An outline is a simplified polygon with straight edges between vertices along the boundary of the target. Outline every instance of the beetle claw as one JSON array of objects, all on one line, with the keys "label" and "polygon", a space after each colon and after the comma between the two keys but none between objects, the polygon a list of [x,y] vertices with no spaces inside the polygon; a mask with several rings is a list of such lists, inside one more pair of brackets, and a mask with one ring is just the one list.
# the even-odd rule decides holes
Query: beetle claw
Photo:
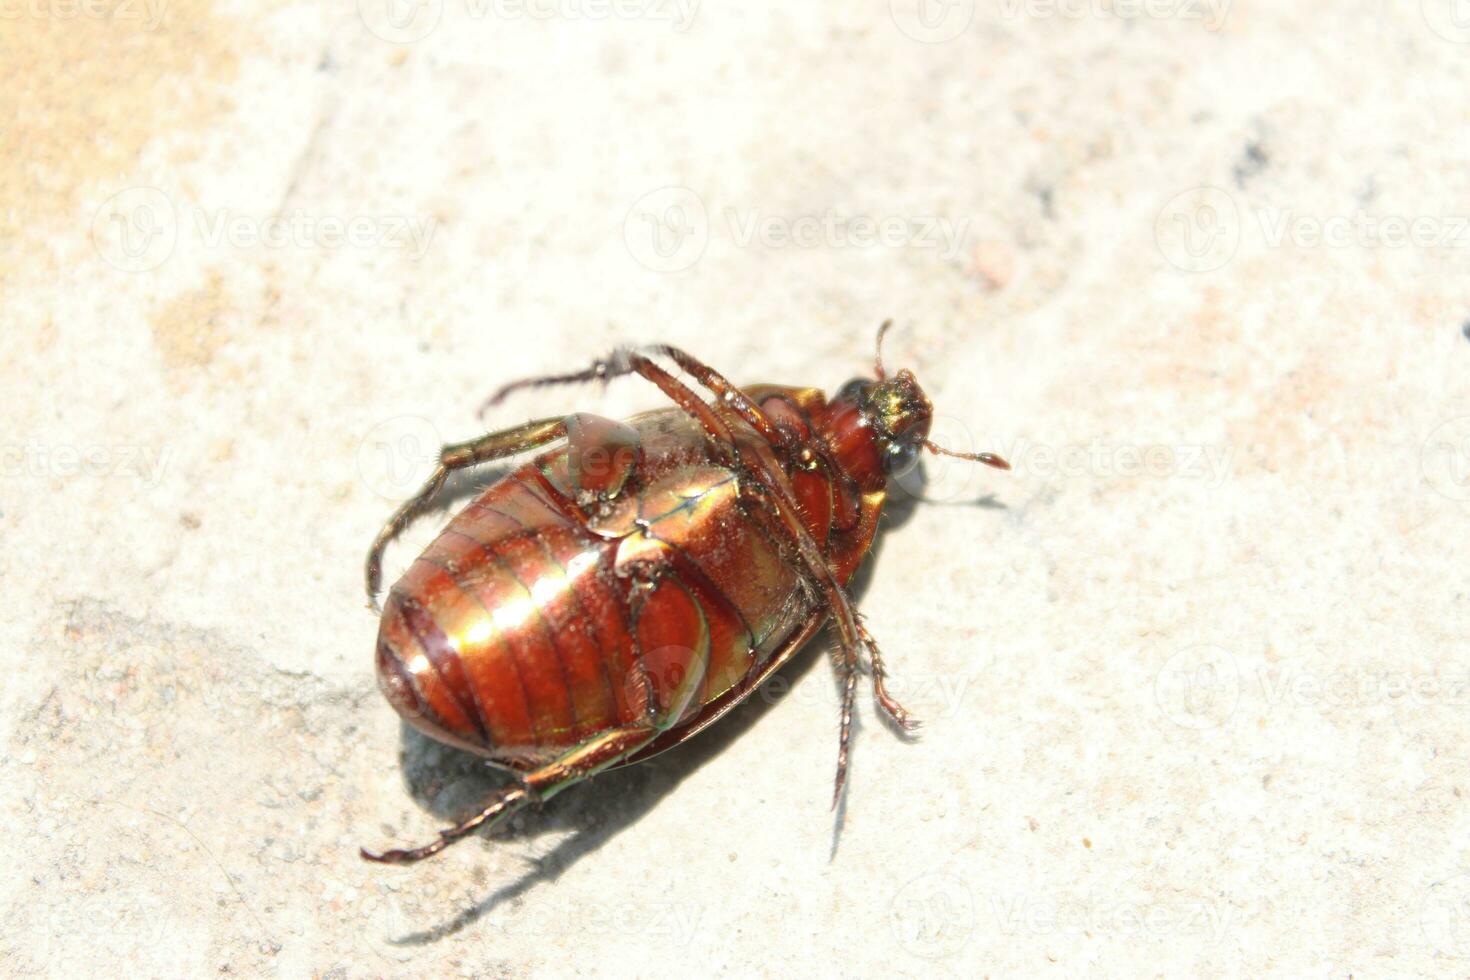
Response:
[{"label": "beetle claw", "polygon": [[371,852],[360,846],[359,851],[361,859],[376,863],[389,864],[398,864],[407,863],[405,859],[408,852],[400,850],[393,850],[377,853]]},{"label": "beetle claw", "polygon": [[922,722],[885,694],[879,696],[878,703],[880,708],[886,717],[905,734],[911,735],[916,733],[922,726]]}]

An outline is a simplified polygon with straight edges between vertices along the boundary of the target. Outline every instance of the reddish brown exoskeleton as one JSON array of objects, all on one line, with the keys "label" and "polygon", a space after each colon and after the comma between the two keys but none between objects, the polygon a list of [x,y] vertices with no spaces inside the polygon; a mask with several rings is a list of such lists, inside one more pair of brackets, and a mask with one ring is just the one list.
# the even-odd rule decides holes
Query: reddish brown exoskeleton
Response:
[{"label": "reddish brown exoskeleton", "polygon": [[[764,385],[740,388],[681,350],[666,346],[617,353],[582,372],[513,382],[487,401],[486,408],[518,389],[638,374],[658,386],[676,405],[619,422],[583,414],[540,420],[443,449],[435,475],[383,526],[365,566],[368,595],[377,602],[383,549],[440,492],[450,472],[537,448],[544,451],[485,490],[458,514],[388,593],[376,649],[379,685],[403,718],[435,739],[472,751],[520,776],[475,814],[424,847],[362,856],[387,863],[415,862],[530,802],[540,801],[601,770],[642,760],[689,738],[722,716],[778,669],[829,619],[836,623],[842,693],[835,807],[844,786],[857,673],[865,652],[879,710],[905,730],[915,723],[889,693],[880,651],[849,601],[844,588],[874,541],[889,479],[913,467],[921,448],[1008,469],[998,455],[951,453],[928,441],[933,406],[909,371],[887,375],[880,354],[887,323],[879,330],[876,380],[854,379],[830,401],[817,389]],[[667,357],[715,397],[709,403],[647,356]]]}]

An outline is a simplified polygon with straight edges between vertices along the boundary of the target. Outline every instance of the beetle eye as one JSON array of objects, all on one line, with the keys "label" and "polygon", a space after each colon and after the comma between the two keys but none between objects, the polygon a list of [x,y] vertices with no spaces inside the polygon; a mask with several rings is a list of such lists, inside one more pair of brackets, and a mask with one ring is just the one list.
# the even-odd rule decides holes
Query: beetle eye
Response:
[{"label": "beetle eye", "polygon": [[855,377],[843,384],[837,393],[836,398],[840,400],[859,403],[866,390],[872,386],[873,381],[860,377]]},{"label": "beetle eye", "polygon": [[915,467],[919,457],[919,444],[912,442],[890,442],[885,450],[883,457],[883,464],[885,472],[891,477],[900,477],[905,475]]}]

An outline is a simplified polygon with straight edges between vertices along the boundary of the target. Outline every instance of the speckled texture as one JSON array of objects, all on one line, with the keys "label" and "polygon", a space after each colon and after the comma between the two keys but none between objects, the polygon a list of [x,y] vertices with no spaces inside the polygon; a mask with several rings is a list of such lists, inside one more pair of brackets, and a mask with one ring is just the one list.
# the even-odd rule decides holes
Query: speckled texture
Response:
[{"label": "speckled texture", "polygon": [[[1470,33],[1451,2],[939,2],[514,4],[428,0],[424,4],[132,3],[111,18],[46,1],[11,5],[0,20],[0,724],[0,812],[9,852],[0,875],[0,963],[18,975],[843,975],[1451,975],[1470,969],[1470,681],[1464,551],[1470,506]],[[467,757],[407,735],[375,689],[359,562],[377,525],[422,475],[434,443],[479,432],[474,406],[503,380],[584,364],[618,343],[663,339],[687,346],[737,378],[835,386],[867,366],[874,327],[896,317],[889,359],[914,368],[939,407],[942,439],[1011,456],[1014,474],[932,468],[927,503],[900,506],[857,593],[925,735],[904,745],[864,710],[839,848],[828,809],[838,699],[818,644],[772,689],[692,745],[569,792],[508,829],[409,870],[364,865],[355,848],[421,841],[496,783]],[[658,403],[644,386],[623,383],[521,397],[495,416],[501,423],[570,408],[622,414]],[[429,520],[389,557],[393,575],[435,528]]]}]

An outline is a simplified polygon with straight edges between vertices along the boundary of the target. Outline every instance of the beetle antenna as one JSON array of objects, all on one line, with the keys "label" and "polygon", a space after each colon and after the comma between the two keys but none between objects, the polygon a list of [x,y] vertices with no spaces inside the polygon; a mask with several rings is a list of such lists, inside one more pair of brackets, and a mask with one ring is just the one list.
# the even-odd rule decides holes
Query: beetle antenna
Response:
[{"label": "beetle antenna", "polygon": [[875,369],[878,380],[885,380],[887,376],[882,359],[882,349],[885,336],[894,323],[891,318],[886,320],[881,324],[877,334],[876,346]]},{"label": "beetle antenna", "polygon": [[923,442],[924,447],[934,454],[972,461],[980,462],[998,469],[1010,470],[1011,466],[1005,459],[996,454],[988,452],[974,453],[965,453],[949,450],[939,446],[926,438]]}]

